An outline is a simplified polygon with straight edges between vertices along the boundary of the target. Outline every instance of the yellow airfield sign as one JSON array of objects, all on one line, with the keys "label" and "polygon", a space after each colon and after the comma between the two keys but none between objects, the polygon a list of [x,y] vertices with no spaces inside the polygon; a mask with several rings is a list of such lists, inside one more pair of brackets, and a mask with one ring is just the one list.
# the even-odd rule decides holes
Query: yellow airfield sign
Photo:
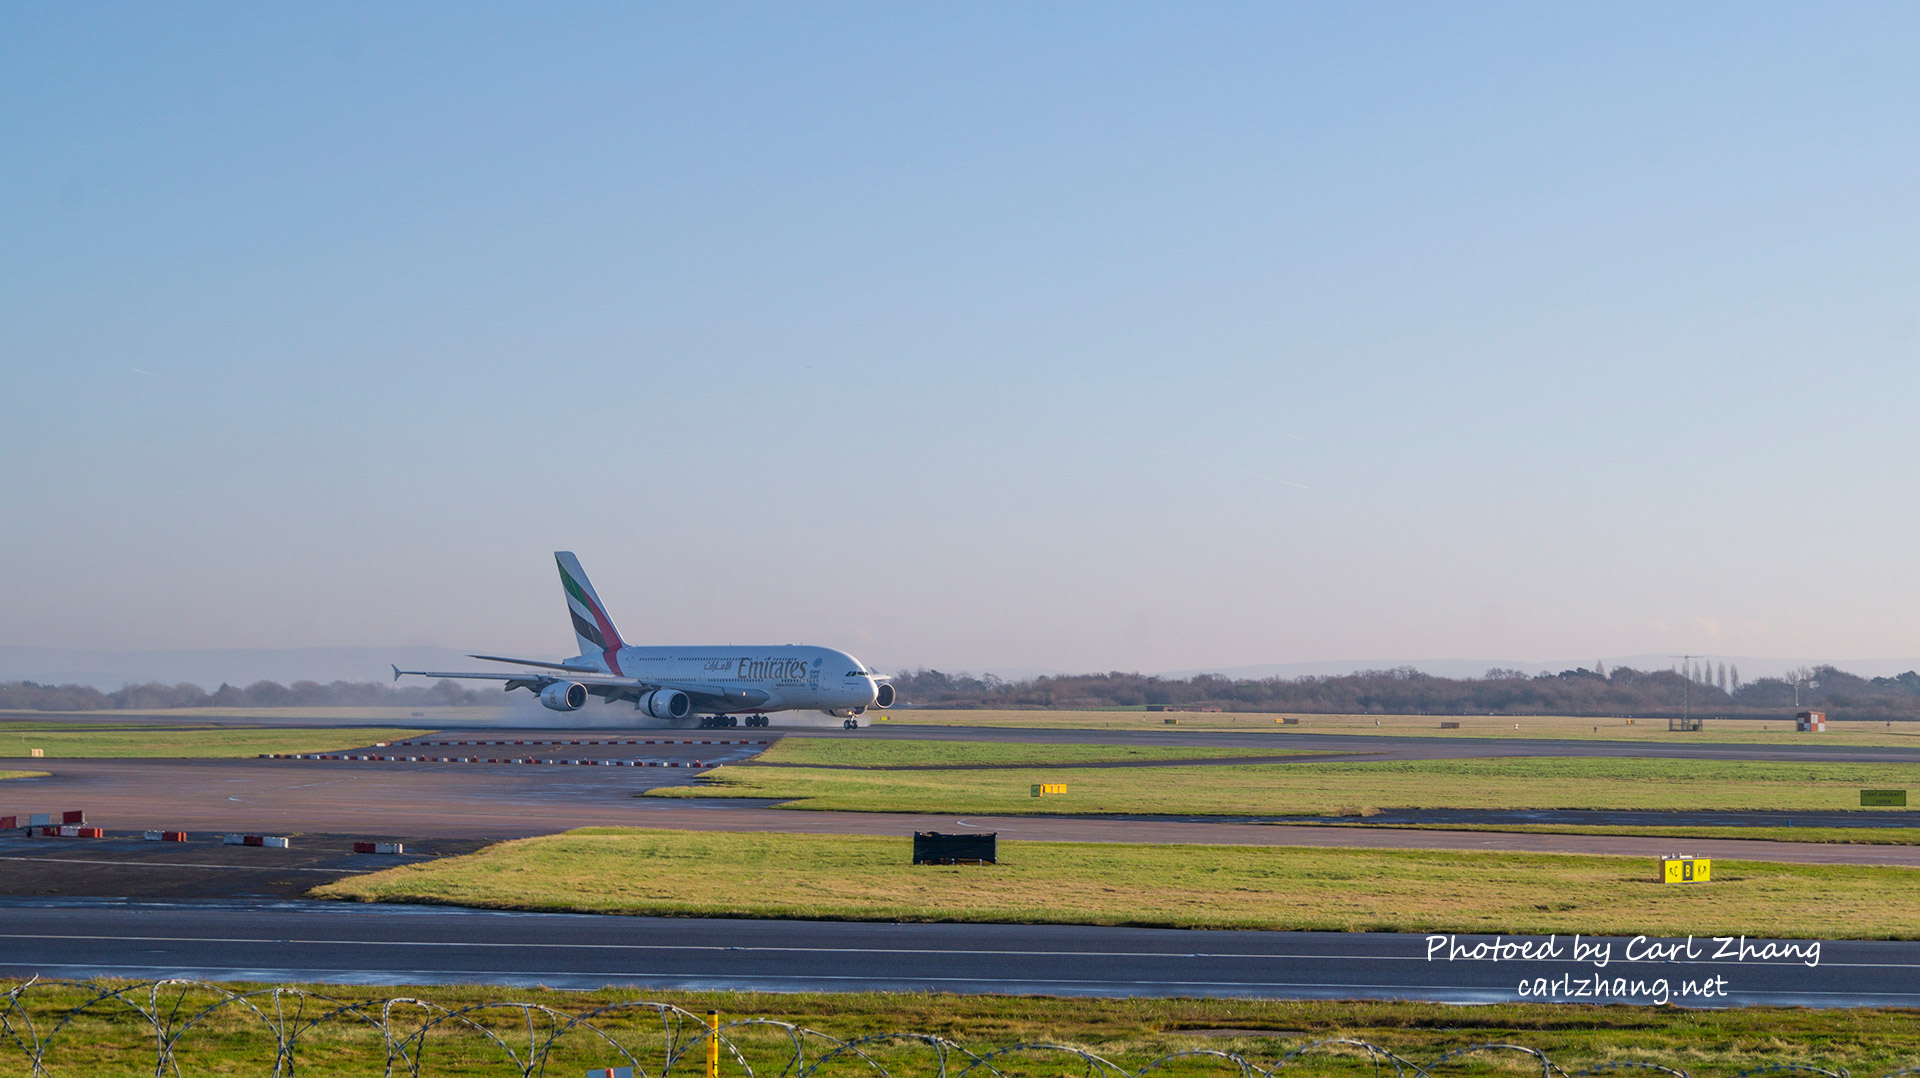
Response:
[{"label": "yellow airfield sign", "polygon": [[1684,884],[1709,882],[1711,874],[1711,859],[1676,856],[1661,858],[1662,882],[1669,884]]}]

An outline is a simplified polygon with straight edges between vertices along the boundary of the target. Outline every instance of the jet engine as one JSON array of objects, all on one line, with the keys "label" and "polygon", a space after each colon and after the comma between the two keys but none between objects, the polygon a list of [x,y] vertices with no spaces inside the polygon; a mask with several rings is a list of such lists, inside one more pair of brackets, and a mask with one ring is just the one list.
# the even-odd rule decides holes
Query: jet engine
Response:
[{"label": "jet engine", "polygon": [[581,708],[587,700],[588,694],[586,687],[582,684],[569,682],[554,682],[538,693],[542,705],[553,710],[565,712],[575,711]]},{"label": "jet engine", "polygon": [[877,682],[876,691],[875,707],[882,709],[890,708],[896,700],[896,692],[890,682]]},{"label": "jet engine", "polygon": [[687,717],[692,703],[686,693],[670,689],[661,689],[647,693],[636,702],[638,709],[652,717],[662,719],[679,719]]}]

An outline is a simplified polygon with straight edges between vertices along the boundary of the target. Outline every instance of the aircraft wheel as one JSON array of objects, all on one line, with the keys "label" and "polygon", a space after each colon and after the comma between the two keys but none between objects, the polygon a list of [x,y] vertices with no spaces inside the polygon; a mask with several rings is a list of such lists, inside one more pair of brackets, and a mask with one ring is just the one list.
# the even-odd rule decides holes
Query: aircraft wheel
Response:
[{"label": "aircraft wheel", "polygon": [[858,723],[856,719],[848,718],[843,723],[843,728],[849,730],[854,730],[858,728]]}]

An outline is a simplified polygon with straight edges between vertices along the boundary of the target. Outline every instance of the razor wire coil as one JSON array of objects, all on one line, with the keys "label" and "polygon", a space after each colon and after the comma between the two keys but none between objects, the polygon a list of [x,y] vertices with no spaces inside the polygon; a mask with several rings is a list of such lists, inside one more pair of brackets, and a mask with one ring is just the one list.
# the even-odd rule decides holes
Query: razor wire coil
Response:
[{"label": "razor wire coil", "polygon": [[[303,1049],[323,1031],[354,1030],[377,1038],[382,1078],[430,1078],[443,1045],[435,1038],[462,1037],[492,1054],[484,1073],[534,1078],[576,1073],[555,1067],[562,1038],[577,1037],[601,1060],[632,1069],[633,1078],[698,1078],[704,1073],[708,1041],[717,1040],[726,1078],[1019,1078],[1035,1073],[1055,1078],[1167,1078],[1177,1068],[1213,1068],[1224,1078],[1285,1078],[1317,1057],[1335,1055],[1360,1062],[1381,1078],[1447,1078],[1449,1070],[1517,1056],[1544,1078],[1599,1078],[1629,1071],[1692,1078],[1688,1072],[1656,1063],[1618,1060],[1569,1072],[1535,1047],[1482,1041],[1450,1048],[1423,1065],[1364,1039],[1329,1037],[1294,1046],[1265,1064],[1241,1052],[1202,1048],[1168,1052],[1131,1069],[1077,1045],[1027,1041],[978,1052],[937,1034],[907,1031],[875,1033],[846,1039],[778,1019],[751,1017],[709,1027],[704,1017],[670,1003],[632,998],[569,1012],[537,1001],[493,1000],[453,1006],[409,996],[344,1000],[293,985],[267,986],[237,991],[216,983],[179,978],[125,984],[33,979],[8,988],[0,1012],[0,1077],[65,1078],[48,1060],[89,1016],[125,1022],[150,1041],[152,1078],[190,1078],[181,1060],[194,1035],[218,1038],[208,1027],[238,1018],[270,1060],[260,1078],[296,1078]],[[1847,1070],[1784,1062],[1751,1067],[1728,1078],[1797,1075],[1801,1078],[1852,1078]],[[79,997],[79,1002],[35,1010],[37,999],[58,994]],[[1920,1077],[1917,1064],[1888,1072],[1879,1078]],[[616,1030],[607,1027],[649,1014],[654,1021]],[[909,1070],[891,1057],[904,1050],[917,1062]]]}]

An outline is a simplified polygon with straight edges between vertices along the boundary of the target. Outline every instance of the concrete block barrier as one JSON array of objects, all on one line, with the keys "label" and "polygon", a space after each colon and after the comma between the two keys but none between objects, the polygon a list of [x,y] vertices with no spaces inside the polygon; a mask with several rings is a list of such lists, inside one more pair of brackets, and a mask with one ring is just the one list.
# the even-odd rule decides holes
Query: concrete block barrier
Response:
[{"label": "concrete block barrier", "polygon": [[403,843],[395,842],[375,842],[355,841],[353,845],[353,852],[357,853],[380,854],[401,854],[405,852]]},{"label": "concrete block barrier", "polygon": [[640,745],[770,745],[771,739],[620,739],[598,740],[535,740],[518,739],[493,741],[424,741],[391,743],[396,747],[412,748],[421,747],[511,746],[595,746]]},{"label": "concrete block barrier", "polygon": [[185,832],[162,830],[148,830],[143,833],[143,840],[150,841],[185,842],[187,837]]},{"label": "concrete block barrier", "polygon": [[49,813],[29,813],[24,818],[16,815],[0,816],[0,830],[23,828],[43,828],[82,825],[86,823],[84,811],[68,811],[57,814]]},{"label": "concrete block barrier", "polygon": [[[608,759],[509,757],[476,757],[408,756],[321,754],[301,755],[272,756],[272,758],[346,761],[473,764],[634,767],[707,767],[716,765],[702,760],[688,761],[667,761]],[[682,742],[663,742],[663,744],[697,744],[701,742],[686,741]],[[718,745],[730,742],[713,742]]]}]

